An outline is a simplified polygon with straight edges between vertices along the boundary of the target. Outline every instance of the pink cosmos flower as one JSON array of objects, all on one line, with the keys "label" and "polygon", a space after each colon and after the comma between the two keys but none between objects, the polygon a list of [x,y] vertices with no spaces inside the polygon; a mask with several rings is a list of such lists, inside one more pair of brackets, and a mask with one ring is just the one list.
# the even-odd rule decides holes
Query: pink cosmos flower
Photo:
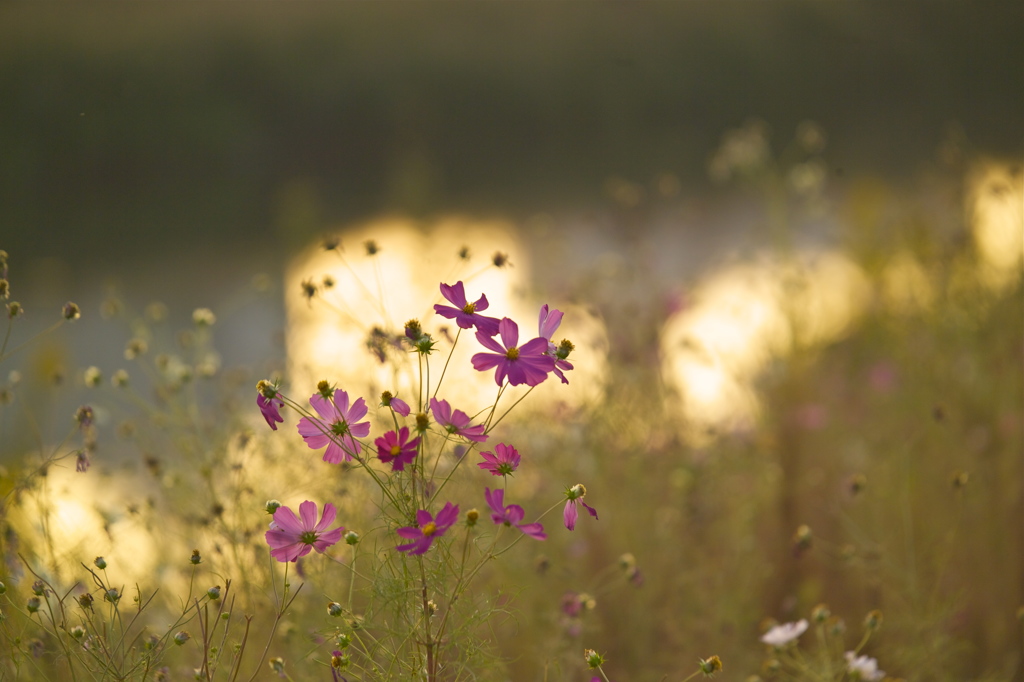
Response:
[{"label": "pink cosmos flower", "polygon": [[281,423],[284,421],[280,414],[279,410],[284,404],[282,400],[275,395],[273,398],[267,398],[261,393],[257,393],[257,404],[270,428],[277,431],[277,423]]},{"label": "pink cosmos flower", "polygon": [[490,336],[497,334],[499,323],[497,318],[483,316],[477,313],[487,309],[489,305],[485,295],[481,296],[476,302],[467,302],[463,282],[459,281],[454,285],[440,284],[441,295],[456,307],[435,304],[434,308],[436,313],[448,319],[454,319],[459,327],[465,329],[476,327],[478,331]]},{"label": "pink cosmos flower", "polygon": [[385,463],[392,462],[392,471],[403,471],[406,463],[411,463],[417,454],[417,448],[420,441],[419,437],[409,440],[409,427],[402,427],[398,433],[390,431],[375,440],[378,451],[378,458]]},{"label": "pink cosmos flower", "polygon": [[470,418],[463,412],[457,409],[453,412],[447,400],[430,399],[430,407],[436,421],[451,434],[458,435],[475,442],[484,442],[488,439],[485,433],[486,425],[469,426]]},{"label": "pink cosmos flower", "polygon": [[340,389],[334,391],[333,400],[329,400],[319,393],[314,394],[310,399],[310,403],[324,420],[303,417],[298,424],[298,431],[311,449],[319,449],[328,446],[322,459],[329,463],[339,463],[343,461],[350,461],[360,452],[360,446],[354,437],[367,437],[371,424],[367,421],[356,423],[368,413],[364,400],[360,398],[350,405],[348,394]]},{"label": "pink cosmos flower", "polygon": [[543,382],[554,368],[554,359],[546,354],[549,342],[543,337],[534,338],[521,346],[517,346],[519,336],[517,323],[508,318],[503,318],[499,324],[501,343],[480,331],[476,335],[479,342],[494,353],[478,353],[471,358],[475,370],[485,371],[496,367],[495,381],[500,387],[507,376],[510,385],[526,384],[530,386],[535,386]]},{"label": "pink cosmos flower", "polygon": [[522,524],[525,513],[522,507],[516,504],[505,506],[503,504],[504,489],[497,489],[492,492],[489,488],[485,488],[485,498],[492,511],[491,519],[495,524],[515,527],[525,534],[538,540],[545,540],[547,536],[543,529],[542,524],[536,523]]},{"label": "pink cosmos flower", "polygon": [[578,503],[582,505],[593,518],[598,519],[597,511],[581,500],[586,494],[586,488],[582,484],[578,484],[566,490],[567,502],[563,512],[563,520],[566,527],[570,531],[574,530],[578,517]]},{"label": "pink cosmos flower", "polygon": [[477,463],[479,468],[490,471],[492,475],[499,476],[504,476],[513,473],[518,467],[520,463],[520,456],[515,448],[511,445],[499,444],[495,447],[495,452],[480,452],[485,461]]},{"label": "pink cosmos flower", "polygon": [[271,556],[281,562],[295,561],[313,549],[322,554],[326,549],[341,540],[345,528],[340,527],[330,531],[326,530],[336,519],[336,509],[331,503],[325,503],[321,519],[317,523],[317,504],[307,500],[300,504],[300,518],[288,507],[279,507],[275,510],[270,530],[266,531],[265,538],[271,549]]},{"label": "pink cosmos flower", "polygon": [[404,401],[397,397],[393,397],[390,402],[390,407],[398,414],[406,418],[411,412],[410,406]]},{"label": "pink cosmos flower", "polygon": [[545,304],[541,307],[539,319],[539,335],[548,341],[546,354],[554,359],[554,372],[565,385],[569,383],[563,372],[573,370],[574,366],[565,359],[558,356],[559,347],[552,341],[552,337],[560,325],[563,316],[562,312],[556,309],[549,312],[549,306]]},{"label": "pink cosmos flower", "polygon": [[417,527],[400,527],[396,532],[400,537],[413,540],[413,542],[395,547],[399,551],[406,551],[411,555],[417,555],[425,553],[430,547],[433,541],[444,534],[458,519],[459,507],[448,502],[435,518],[425,510],[419,510],[416,514]]}]

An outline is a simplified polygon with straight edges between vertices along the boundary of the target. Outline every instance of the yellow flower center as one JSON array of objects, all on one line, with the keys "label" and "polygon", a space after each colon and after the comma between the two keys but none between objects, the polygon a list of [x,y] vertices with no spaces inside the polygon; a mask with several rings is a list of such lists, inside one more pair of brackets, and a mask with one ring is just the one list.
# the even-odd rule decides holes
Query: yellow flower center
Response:
[{"label": "yellow flower center", "polygon": [[391,446],[390,451],[391,456],[396,456],[401,452],[401,448],[398,444]]},{"label": "yellow flower center", "polygon": [[512,347],[507,350],[506,354],[506,358],[511,361],[516,360],[519,356],[519,349],[516,347]]},{"label": "yellow flower center", "polygon": [[437,525],[433,522],[429,522],[423,527],[422,532],[425,537],[429,537],[433,535],[437,532]]},{"label": "yellow flower center", "polygon": [[475,313],[475,303],[470,302],[465,305],[462,310],[464,313],[471,314]]}]

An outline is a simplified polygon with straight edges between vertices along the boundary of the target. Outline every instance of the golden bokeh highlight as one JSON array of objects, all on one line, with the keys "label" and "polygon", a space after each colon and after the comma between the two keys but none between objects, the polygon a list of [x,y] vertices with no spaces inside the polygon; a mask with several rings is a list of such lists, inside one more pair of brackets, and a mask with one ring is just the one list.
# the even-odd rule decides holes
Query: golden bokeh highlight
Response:
[{"label": "golden bokeh highlight", "polygon": [[[519,326],[520,344],[538,336],[539,309],[544,302],[566,313],[553,341],[569,338],[577,348],[569,359],[574,365],[567,387],[551,374],[516,411],[543,410],[563,402],[572,408],[594,403],[603,397],[608,337],[601,321],[582,307],[537,298],[532,292],[529,256],[511,223],[451,217],[427,225],[403,218],[381,219],[343,231],[340,248],[329,251],[316,244],[292,261],[285,275],[288,361],[286,393],[305,403],[319,380],[326,380],[354,396],[364,396],[372,413],[382,391],[389,390],[416,408],[418,389],[417,356],[405,346],[389,348],[382,363],[366,345],[375,326],[391,339],[403,333],[405,322],[415,317],[438,342],[437,350],[429,359],[431,394],[444,370],[443,383],[437,397],[472,415],[493,403],[498,389],[491,372],[472,370],[471,355],[484,350],[473,333],[434,313],[433,304],[445,303],[438,284],[463,281],[469,302],[486,293],[489,305],[483,315],[512,318]],[[509,406],[528,389],[521,386],[506,391],[500,405]],[[310,299],[303,291],[303,282],[319,286],[317,294]],[[497,252],[507,256],[507,264],[497,268],[491,261]],[[458,335],[458,343],[445,371],[444,367],[451,343]],[[371,255],[366,247],[371,241],[377,251]],[[459,256],[463,248],[469,249],[468,259]],[[325,276],[332,284],[328,289],[323,286]]]},{"label": "golden bokeh highlight", "polygon": [[976,162],[966,179],[966,214],[980,262],[979,280],[990,289],[1002,290],[1014,285],[1020,279],[1024,263],[1024,161],[1002,162],[988,159]]},{"label": "golden bokeh highlight", "polygon": [[754,424],[760,404],[752,383],[773,358],[783,356],[796,349],[809,348],[841,338],[868,306],[872,290],[865,274],[851,260],[835,251],[801,253],[785,260],[767,255],[753,262],[727,266],[707,276],[694,290],[693,304],[668,320],[662,334],[663,372],[667,384],[678,392],[688,439],[698,444],[708,441],[710,431],[746,429]]}]

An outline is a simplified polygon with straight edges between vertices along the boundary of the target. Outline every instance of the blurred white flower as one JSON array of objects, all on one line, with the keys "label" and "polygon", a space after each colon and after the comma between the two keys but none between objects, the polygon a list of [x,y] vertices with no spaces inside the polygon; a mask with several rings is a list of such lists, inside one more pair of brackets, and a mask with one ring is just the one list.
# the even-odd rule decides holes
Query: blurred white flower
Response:
[{"label": "blurred white flower", "polygon": [[761,641],[771,646],[780,648],[797,639],[808,627],[808,622],[805,618],[795,622],[787,623],[779,625],[773,627],[761,637]]},{"label": "blurred white flower", "polygon": [[866,682],[877,682],[881,680],[885,677],[885,672],[878,669],[877,663],[876,659],[864,655],[858,656],[853,651],[849,651],[844,654],[848,665],[848,671],[855,680],[862,680]]}]

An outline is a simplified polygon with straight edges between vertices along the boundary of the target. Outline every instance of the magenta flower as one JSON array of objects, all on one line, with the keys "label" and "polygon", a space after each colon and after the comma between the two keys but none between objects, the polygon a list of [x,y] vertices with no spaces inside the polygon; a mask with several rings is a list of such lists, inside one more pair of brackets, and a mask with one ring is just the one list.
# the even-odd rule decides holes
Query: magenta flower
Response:
[{"label": "magenta flower", "polygon": [[469,426],[470,418],[463,412],[457,409],[453,412],[447,400],[430,399],[430,407],[436,421],[451,434],[458,435],[475,442],[484,442],[488,439],[485,433],[486,425]]},{"label": "magenta flower", "polygon": [[410,414],[411,410],[409,405],[404,401],[397,397],[393,397],[390,402],[390,406],[395,412],[401,416],[406,417]]},{"label": "magenta flower", "polygon": [[417,454],[417,448],[420,441],[419,437],[409,440],[409,427],[402,427],[398,433],[390,431],[375,440],[378,451],[378,458],[385,463],[392,462],[392,471],[403,471],[405,464],[411,463]]},{"label": "magenta flower", "polygon": [[448,319],[454,319],[459,327],[463,329],[469,329],[475,326],[479,332],[492,336],[498,333],[499,322],[497,318],[483,316],[477,313],[487,309],[489,304],[484,294],[474,303],[467,302],[463,282],[459,281],[454,285],[440,284],[441,295],[456,307],[435,304],[434,308],[436,313]]},{"label": "magenta flower", "polygon": [[495,447],[495,452],[480,452],[485,461],[478,463],[478,467],[485,470],[490,471],[492,475],[499,476],[504,476],[513,473],[518,467],[520,463],[520,456],[515,448],[511,445],[499,444]]},{"label": "magenta flower", "polygon": [[279,410],[284,404],[282,400],[275,395],[273,398],[267,398],[262,393],[258,393],[257,398],[257,404],[263,416],[268,424],[273,430],[277,430],[277,423],[281,423],[284,421],[280,414]]},{"label": "magenta flower", "polygon": [[546,354],[548,347],[548,341],[542,337],[536,337],[518,348],[518,327],[515,322],[508,318],[503,318],[499,325],[501,343],[482,332],[477,332],[478,342],[495,353],[478,353],[472,357],[472,364],[477,371],[484,371],[497,367],[495,378],[496,383],[501,386],[507,376],[510,385],[526,384],[530,386],[535,386],[543,382],[554,368],[554,359]]},{"label": "magenta flower", "polygon": [[356,423],[368,413],[364,400],[360,398],[350,405],[348,394],[340,389],[334,391],[333,400],[329,400],[319,393],[314,394],[310,399],[311,404],[323,420],[304,417],[298,422],[298,431],[311,449],[319,449],[328,446],[322,459],[331,464],[351,460],[360,452],[360,446],[354,437],[367,437],[371,424],[367,421]]},{"label": "magenta flower", "polygon": [[435,518],[425,510],[419,510],[416,514],[417,527],[400,527],[395,531],[400,537],[414,541],[410,543],[397,546],[398,551],[406,551],[411,555],[417,555],[425,553],[430,547],[433,541],[445,533],[457,520],[459,512],[459,507],[448,502]]},{"label": "magenta flower", "polygon": [[492,511],[491,519],[495,524],[515,527],[525,534],[538,540],[545,540],[547,536],[543,529],[542,524],[536,523],[522,524],[525,513],[522,507],[516,504],[505,506],[503,504],[504,489],[497,489],[492,492],[489,488],[485,488],[485,498]]},{"label": "magenta flower", "polygon": [[288,507],[279,507],[275,510],[270,530],[266,531],[265,538],[271,549],[271,556],[281,562],[295,561],[313,549],[322,554],[326,549],[341,540],[345,528],[340,527],[330,531],[326,530],[336,519],[336,509],[331,503],[325,503],[321,519],[317,523],[317,504],[307,500],[300,504],[300,518]]},{"label": "magenta flower", "polygon": [[545,304],[541,307],[539,319],[539,335],[547,340],[547,347],[546,354],[554,359],[554,372],[565,385],[569,383],[563,372],[571,370],[575,367],[563,357],[559,356],[559,346],[552,341],[552,337],[560,325],[563,316],[562,312],[556,309],[549,312],[549,306]]},{"label": "magenta flower", "polygon": [[598,519],[598,515],[596,510],[581,500],[586,494],[586,488],[581,484],[577,484],[566,491],[567,502],[563,512],[563,520],[566,527],[570,531],[574,530],[578,516],[578,503],[582,505],[593,518]]}]

